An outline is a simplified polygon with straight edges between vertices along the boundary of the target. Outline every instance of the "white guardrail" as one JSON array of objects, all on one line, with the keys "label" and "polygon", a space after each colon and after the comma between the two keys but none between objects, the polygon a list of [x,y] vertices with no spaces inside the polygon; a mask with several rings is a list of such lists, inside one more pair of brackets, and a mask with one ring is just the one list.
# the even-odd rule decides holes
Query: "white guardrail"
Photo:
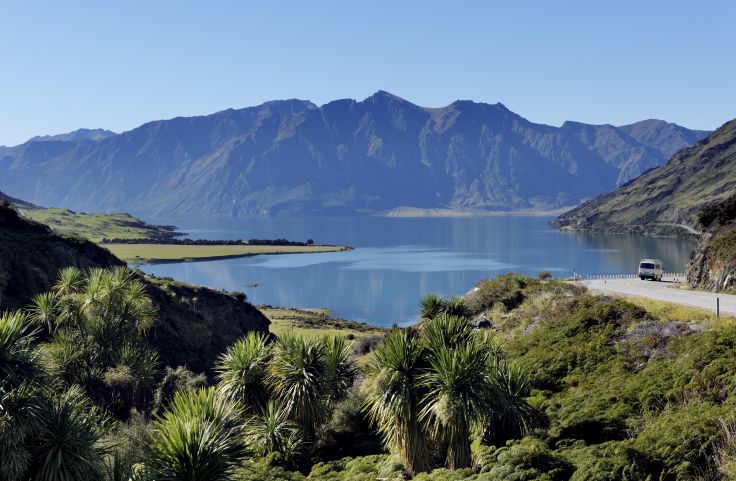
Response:
[{"label": "white guardrail", "polygon": [[[577,275],[578,279],[587,280],[619,279],[635,279],[639,277],[637,273],[590,273],[592,274]],[[674,273],[665,272],[662,278],[672,279],[676,282],[680,282],[686,280],[686,275],[684,272]]]}]

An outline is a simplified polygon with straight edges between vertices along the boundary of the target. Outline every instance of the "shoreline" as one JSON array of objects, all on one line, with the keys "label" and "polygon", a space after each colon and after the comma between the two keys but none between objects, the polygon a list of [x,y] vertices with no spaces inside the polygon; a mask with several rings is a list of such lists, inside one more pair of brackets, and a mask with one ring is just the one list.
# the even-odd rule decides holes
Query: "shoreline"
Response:
[{"label": "shoreline", "polygon": [[380,217],[413,218],[441,218],[464,217],[496,217],[515,216],[538,217],[556,217],[574,208],[576,206],[569,206],[556,209],[545,210],[533,209],[524,209],[509,211],[492,211],[474,210],[431,208],[399,207],[375,214],[373,216]]},{"label": "shoreline", "polygon": [[[305,254],[344,252],[354,250],[352,246],[323,245],[305,246],[284,246],[262,245],[255,246],[243,245],[197,245],[159,244],[106,244],[101,246],[131,266],[161,264],[171,264],[189,262],[203,262],[266,255]],[[226,252],[241,250],[243,252]]]}]

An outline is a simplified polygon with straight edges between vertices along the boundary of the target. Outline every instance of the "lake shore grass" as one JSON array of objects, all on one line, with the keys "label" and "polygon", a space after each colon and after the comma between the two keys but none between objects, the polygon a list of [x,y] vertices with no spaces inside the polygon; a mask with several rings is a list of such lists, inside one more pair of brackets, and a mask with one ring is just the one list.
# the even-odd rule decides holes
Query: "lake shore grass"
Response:
[{"label": "lake shore grass", "polygon": [[115,256],[131,264],[143,264],[217,260],[259,255],[294,254],[313,253],[336,252],[351,250],[353,248],[346,246],[324,245],[294,246],[284,245],[191,245],[168,244],[104,244],[103,246],[112,252]]}]

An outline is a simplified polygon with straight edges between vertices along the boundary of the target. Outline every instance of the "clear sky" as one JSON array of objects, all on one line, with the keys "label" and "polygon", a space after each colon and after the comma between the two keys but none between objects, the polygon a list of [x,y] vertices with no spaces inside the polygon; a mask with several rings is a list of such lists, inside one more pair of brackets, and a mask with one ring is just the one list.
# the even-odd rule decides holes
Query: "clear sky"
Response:
[{"label": "clear sky", "polygon": [[619,124],[657,117],[692,128],[713,129],[736,115],[736,1],[551,1],[304,1],[70,1],[0,0],[0,145],[15,145],[34,135],[60,133],[84,127],[125,131],[149,120],[211,113],[222,109],[244,107],[274,99],[301,98],[320,104],[339,98],[363,98],[383,89],[423,106],[443,106],[459,98],[502,104],[532,121],[558,125],[565,120]]}]

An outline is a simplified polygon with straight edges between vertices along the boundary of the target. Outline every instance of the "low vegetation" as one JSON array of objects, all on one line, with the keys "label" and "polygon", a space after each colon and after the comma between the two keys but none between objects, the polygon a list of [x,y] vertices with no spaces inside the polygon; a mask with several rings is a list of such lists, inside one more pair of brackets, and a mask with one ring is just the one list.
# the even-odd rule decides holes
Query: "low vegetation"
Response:
[{"label": "low vegetation", "polygon": [[32,220],[48,225],[60,233],[78,235],[86,238],[94,242],[101,242],[104,238],[135,239],[145,238],[163,241],[174,238],[176,234],[174,226],[162,226],[150,224],[127,213],[79,213],[65,208],[21,208],[22,215]]},{"label": "low vegetation", "polygon": [[321,336],[325,335],[343,337],[350,340],[359,339],[377,335],[382,336],[385,330],[379,327],[364,323],[331,317],[326,309],[301,309],[276,307],[262,304],[259,309],[271,322],[270,331],[278,336],[289,334],[308,337]]},{"label": "low vegetation", "polygon": [[148,334],[158,315],[136,276],[122,266],[111,270],[63,270],[53,290],[35,297],[26,309],[3,313],[0,319],[0,450],[2,479],[137,480],[398,480],[443,481],[467,479],[476,481],[689,480],[733,479],[735,461],[736,321],[699,316],[697,312],[592,294],[567,282],[511,274],[482,282],[465,298],[446,299],[431,295],[421,301],[422,317],[413,328],[392,328],[368,347],[371,357],[360,367],[355,345],[373,335],[369,330],[329,327],[342,335],[302,335],[302,331],[272,335],[250,332],[221,352],[208,375],[197,374],[183,366],[165,366]]}]

